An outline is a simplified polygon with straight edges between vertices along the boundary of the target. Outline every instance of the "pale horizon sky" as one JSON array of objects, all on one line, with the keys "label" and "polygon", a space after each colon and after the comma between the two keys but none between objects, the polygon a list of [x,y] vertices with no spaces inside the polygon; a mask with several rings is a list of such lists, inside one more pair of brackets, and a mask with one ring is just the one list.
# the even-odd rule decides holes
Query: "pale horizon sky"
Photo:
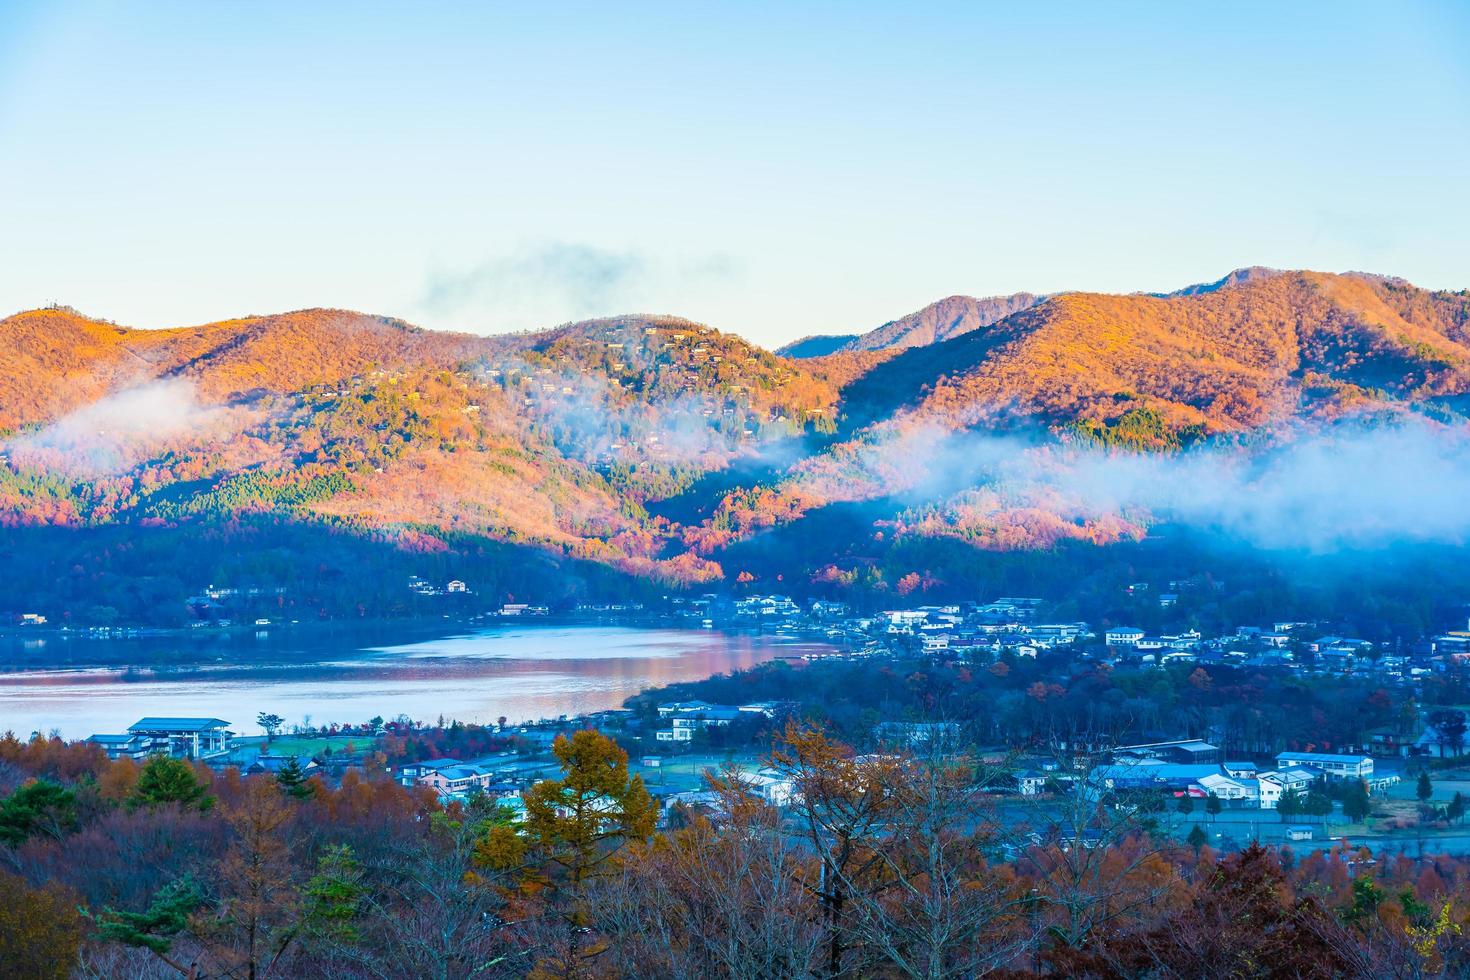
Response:
[{"label": "pale horizon sky", "polygon": [[628,312],[676,313],[773,347],[806,334],[860,332],[952,293],[1169,290],[1249,265],[1390,273],[1430,288],[1470,288],[1470,3],[1173,4],[559,4],[147,3],[5,0],[0,18],[0,316],[57,301],[131,326],[174,326],[320,305],[398,316],[424,326],[484,333],[548,327],[571,319]]}]

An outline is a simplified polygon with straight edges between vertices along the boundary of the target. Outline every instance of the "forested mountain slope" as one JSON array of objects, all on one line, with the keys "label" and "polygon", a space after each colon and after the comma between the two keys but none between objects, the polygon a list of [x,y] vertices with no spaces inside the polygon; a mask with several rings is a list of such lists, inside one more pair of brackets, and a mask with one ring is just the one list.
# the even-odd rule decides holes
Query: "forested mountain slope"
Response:
[{"label": "forested mountain slope", "polygon": [[[1152,518],[1137,509],[1079,513],[1056,494],[1000,492],[970,459],[959,465],[950,434],[1025,434],[1028,455],[1052,446],[1092,446],[1103,452],[1173,452],[1201,442],[1269,439],[1346,419],[1412,419],[1458,432],[1470,384],[1470,293],[1429,292],[1385,276],[1247,270],[1166,296],[1063,293],[1042,299],[1017,294],[987,308],[957,296],[890,325],[884,348],[789,359],[700,324],[669,316],[615,316],[528,334],[486,338],[421,330],[400,321],[344,311],[312,310],[164,330],[132,330],[62,309],[35,310],[0,320],[0,524],[28,532],[35,589],[81,568],[67,588],[83,599],[122,553],[84,543],[118,525],[183,547],[205,534],[234,542],[221,551],[219,577],[306,575],[279,541],[303,533],[346,535],[393,554],[501,568],[513,552],[605,570],[638,581],[703,586],[749,573],[787,586],[875,569],[902,541],[959,541],[987,552],[1140,539]],[[761,554],[751,544],[782,529]]]},{"label": "forested mountain slope", "polygon": [[65,307],[23,312],[0,322],[0,429],[51,420],[109,392],[166,377],[193,379],[208,397],[225,400],[255,390],[291,392],[377,370],[400,370],[408,367],[451,366],[488,348],[482,338],[421,330],[398,320],[345,311],[314,309],[262,317],[249,317],[192,327],[151,330],[132,329],[84,316]]},{"label": "forested mountain slope", "polygon": [[873,419],[899,409],[961,426],[1018,418],[1065,424],[1089,420],[1105,424],[1143,404],[1160,411],[1172,427],[1200,426],[1207,432],[1231,431],[1284,421],[1296,415],[1337,412],[1363,404],[1454,405],[1470,383],[1470,346],[1465,345],[1470,298],[1463,293],[1432,293],[1388,280],[1304,272],[1278,274],[1204,292],[1172,297],[1064,293],[981,330],[893,357],[852,381],[844,391],[844,411]]}]

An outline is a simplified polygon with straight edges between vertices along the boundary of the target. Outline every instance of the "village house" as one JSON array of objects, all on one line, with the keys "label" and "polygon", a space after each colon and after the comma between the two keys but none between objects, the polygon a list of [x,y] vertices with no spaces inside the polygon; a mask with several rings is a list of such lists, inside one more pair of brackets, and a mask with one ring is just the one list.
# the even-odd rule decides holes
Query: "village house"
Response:
[{"label": "village house", "polygon": [[1087,633],[1087,623],[1078,623],[1042,624],[1024,627],[1024,631],[1038,643],[1048,643],[1052,645],[1071,644]]},{"label": "village house", "polygon": [[487,759],[474,762],[465,762],[450,758],[438,758],[399,766],[396,774],[398,783],[407,786],[421,785],[432,788],[441,799],[465,799],[480,792],[497,798],[516,795],[516,783],[503,779],[504,772]]},{"label": "village house", "polygon": [[1045,790],[1048,774],[1032,770],[1026,770],[1016,774],[1015,778],[1018,791],[1023,796],[1034,796],[1042,794]]},{"label": "village house", "polygon": [[422,776],[443,767],[463,765],[460,760],[448,758],[437,758],[420,762],[406,763],[398,767],[396,771],[397,782],[405,786],[414,786]]},{"label": "village house", "polygon": [[1205,797],[1212,795],[1223,801],[1242,801],[1257,802],[1259,798],[1259,787],[1256,780],[1234,778],[1230,776],[1215,772],[1202,777],[1195,784]]},{"label": "village house", "polygon": [[788,597],[780,594],[770,596],[754,596],[739,600],[735,604],[736,615],[743,617],[755,617],[762,618],[795,616],[800,614],[801,608]]},{"label": "village house", "polygon": [[916,628],[928,620],[928,613],[922,610],[890,610],[883,613],[888,625],[887,630],[888,634],[903,635],[913,634]]},{"label": "village house", "polygon": [[464,764],[443,766],[426,771],[417,780],[418,784],[432,787],[441,798],[463,798],[478,792],[486,792],[495,780],[494,770],[482,765],[466,763]]},{"label": "village house", "polygon": [[846,617],[848,613],[848,608],[846,604],[841,602],[815,599],[811,601],[809,606],[810,614],[816,620],[827,620],[840,619]]},{"label": "village house", "polygon": [[1259,773],[1257,778],[1260,788],[1260,806],[1264,809],[1272,809],[1276,808],[1282,795],[1289,792],[1304,794],[1310,791],[1313,784],[1321,777],[1319,772],[1298,766],[1285,766],[1278,770]]},{"label": "village house", "polygon": [[925,628],[921,635],[921,648],[923,653],[938,653],[948,650],[951,638],[950,634],[946,632],[932,632]]}]

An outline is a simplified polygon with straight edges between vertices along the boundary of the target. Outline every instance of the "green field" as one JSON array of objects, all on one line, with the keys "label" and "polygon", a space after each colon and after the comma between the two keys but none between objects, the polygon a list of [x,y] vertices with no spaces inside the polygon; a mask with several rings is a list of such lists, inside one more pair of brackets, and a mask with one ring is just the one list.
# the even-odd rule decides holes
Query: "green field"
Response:
[{"label": "green field", "polygon": [[263,736],[235,739],[235,756],[253,756],[266,753],[287,756],[295,755],[304,758],[317,756],[329,749],[334,753],[346,751],[350,744],[355,751],[364,751],[374,744],[373,738],[361,736],[300,736],[282,735],[275,738],[268,744]]}]

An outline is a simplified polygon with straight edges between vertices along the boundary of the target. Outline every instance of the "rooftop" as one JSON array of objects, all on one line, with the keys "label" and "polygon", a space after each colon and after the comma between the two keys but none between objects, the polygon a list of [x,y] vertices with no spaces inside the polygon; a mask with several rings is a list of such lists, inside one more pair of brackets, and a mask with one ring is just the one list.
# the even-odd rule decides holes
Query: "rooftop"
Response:
[{"label": "rooftop", "polygon": [[215,718],[163,717],[144,717],[128,728],[128,732],[200,732],[228,728],[229,722]]},{"label": "rooftop", "polygon": [[1370,756],[1358,754],[1350,755],[1303,752],[1280,752],[1275,758],[1279,761],[1285,759],[1309,762],[1314,761],[1346,763],[1353,764],[1371,760]]}]

